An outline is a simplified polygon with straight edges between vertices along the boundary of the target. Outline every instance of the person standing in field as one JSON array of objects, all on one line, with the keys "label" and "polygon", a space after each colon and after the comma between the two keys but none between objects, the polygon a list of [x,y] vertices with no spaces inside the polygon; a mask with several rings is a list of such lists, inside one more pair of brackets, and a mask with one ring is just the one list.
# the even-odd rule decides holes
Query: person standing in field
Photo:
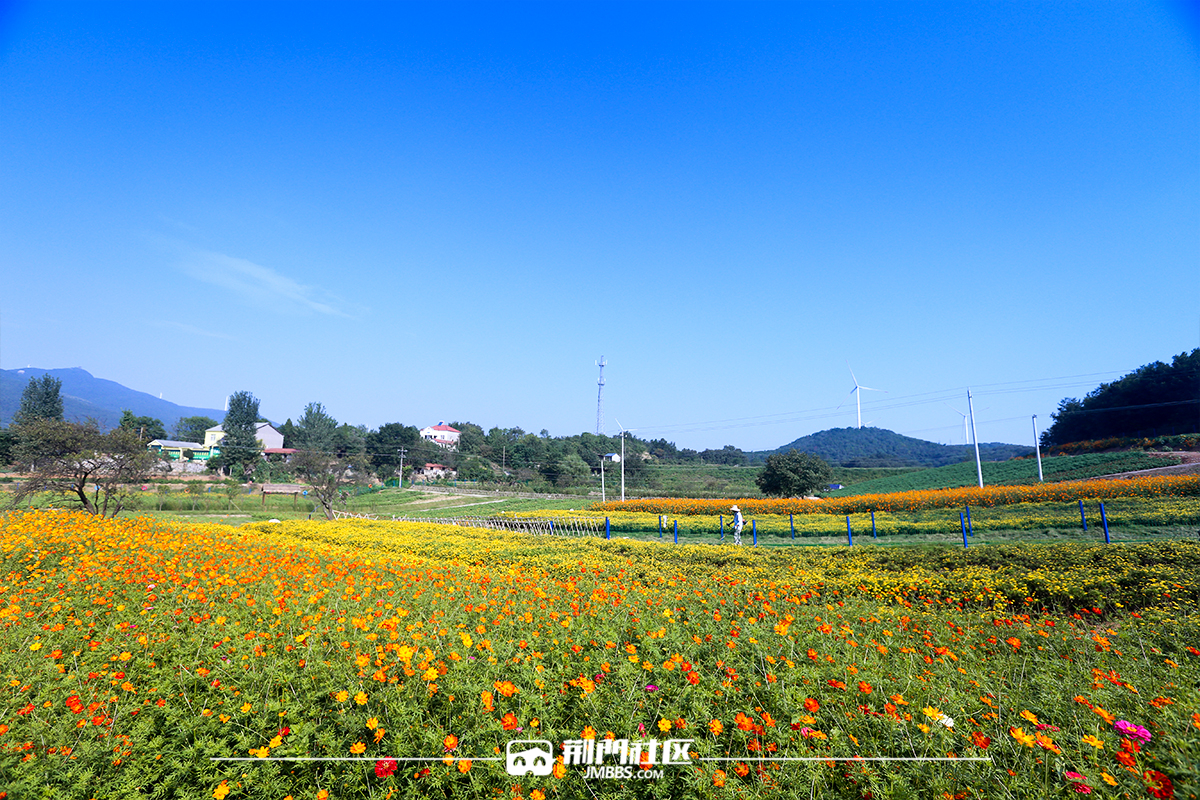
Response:
[{"label": "person standing in field", "polygon": [[741,545],[741,532],[743,528],[744,522],[742,514],[738,506],[734,505],[730,510],[734,513],[733,526],[733,537],[735,545]]}]

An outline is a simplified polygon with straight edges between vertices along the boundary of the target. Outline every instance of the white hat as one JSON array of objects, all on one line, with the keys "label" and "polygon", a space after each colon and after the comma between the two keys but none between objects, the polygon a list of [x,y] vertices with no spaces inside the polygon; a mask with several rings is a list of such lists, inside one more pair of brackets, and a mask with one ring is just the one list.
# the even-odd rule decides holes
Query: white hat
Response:
[{"label": "white hat", "polygon": [[730,510],[734,511],[738,511],[740,510],[737,505],[733,505]]}]

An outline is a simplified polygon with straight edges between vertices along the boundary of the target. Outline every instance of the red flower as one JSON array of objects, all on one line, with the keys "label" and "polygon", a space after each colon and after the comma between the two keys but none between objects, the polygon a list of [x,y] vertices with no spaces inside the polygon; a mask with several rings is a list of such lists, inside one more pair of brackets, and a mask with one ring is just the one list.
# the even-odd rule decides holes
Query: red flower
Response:
[{"label": "red flower", "polygon": [[397,763],[395,759],[389,758],[384,758],[376,762],[375,769],[376,776],[382,778],[388,777],[394,774],[397,768]]},{"label": "red flower", "polygon": [[1174,796],[1173,785],[1169,777],[1162,773],[1156,770],[1146,770],[1143,775],[1148,785],[1147,792],[1152,796],[1158,798],[1171,798]]}]

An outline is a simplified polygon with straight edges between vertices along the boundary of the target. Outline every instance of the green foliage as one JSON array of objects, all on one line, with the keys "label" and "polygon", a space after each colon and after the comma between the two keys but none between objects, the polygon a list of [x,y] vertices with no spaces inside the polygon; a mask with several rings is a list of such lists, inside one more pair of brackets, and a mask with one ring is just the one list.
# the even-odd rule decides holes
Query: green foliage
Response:
[{"label": "green foliage", "polygon": [[207,430],[218,425],[218,421],[206,416],[189,416],[179,418],[173,428],[173,435],[177,441],[195,442],[203,444],[205,436]]},{"label": "green foliage", "polygon": [[1112,383],[1103,383],[1081,400],[1074,398],[1063,398],[1053,416],[1054,423],[1042,433],[1042,446],[1060,445],[1071,442],[1119,437],[1142,437],[1169,434],[1181,434],[1200,431],[1200,347],[1190,352],[1176,355],[1169,366],[1160,361],[1143,366]]},{"label": "green foliage", "polygon": [[793,450],[785,454],[774,454],[768,457],[765,465],[756,480],[759,489],[768,496],[801,497],[814,494],[819,491],[827,491],[832,477],[832,471],[827,463],[818,457],[810,454]]},{"label": "green foliage", "polygon": [[143,441],[147,442],[157,439],[167,439],[167,433],[164,425],[161,420],[147,416],[135,416],[132,411],[124,409],[118,427],[137,433]]},{"label": "green foliage", "polygon": [[286,436],[287,446],[302,450],[315,450],[323,452],[330,452],[334,450],[334,439],[338,426],[337,421],[327,413],[322,404],[314,402],[307,405],[295,426],[290,436]]},{"label": "green foliage", "polygon": [[10,464],[14,456],[15,449],[18,441],[17,436],[14,430],[10,428],[0,429],[0,466],[4,466]]},{"label": "green foliage", "polygon": [[12,420],[15,425],[37,419],[63,420],[63,403],[61,395],[61,380],[52,377],[48,374],[44,374],[39,378],[31,378],[22,393],[20,407]]},{"label": "green foliage", "polygon": [[259,401],[249,391],[239,391],[230,396],[228,409],[222,426],[224,434],[219,443],[220,454],[216,459],[210,460],[210,467],[224,468],[235,478],[243,478],[252,472],[261,457],[256,435]]}]

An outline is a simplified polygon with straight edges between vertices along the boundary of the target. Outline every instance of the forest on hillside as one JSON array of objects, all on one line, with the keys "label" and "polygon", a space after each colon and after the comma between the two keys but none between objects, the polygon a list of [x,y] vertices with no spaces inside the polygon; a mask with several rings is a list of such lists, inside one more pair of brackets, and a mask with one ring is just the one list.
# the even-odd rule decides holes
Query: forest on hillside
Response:
[{"label": "forest on hillside", "polygon": [[1052,416],[1053,424],[1042,433],[1041,444],[1046,447],[1081,441],[1127,437],[1150,437],[1200,432],[1200,347],[1189,353],[1182,353],[1174,357],[1170,364],[1158,361],[1145,365],[1113,382],[1101,384],[1081,400],[1076,398],[1064,398]]}]

